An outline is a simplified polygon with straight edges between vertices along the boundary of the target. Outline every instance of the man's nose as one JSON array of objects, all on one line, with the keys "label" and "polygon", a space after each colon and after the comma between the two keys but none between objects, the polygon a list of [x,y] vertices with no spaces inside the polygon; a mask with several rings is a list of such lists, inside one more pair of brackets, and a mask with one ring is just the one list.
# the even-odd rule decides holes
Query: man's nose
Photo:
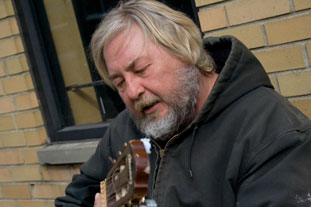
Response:
[{"label": "man's nose", "polygon": [[145,89],[144,88],[142,84],[140,79],[138,78],[133,77],[127,81],[127,86],[126,91],[129,98],[133,100],[137,100],[144,92]]}]

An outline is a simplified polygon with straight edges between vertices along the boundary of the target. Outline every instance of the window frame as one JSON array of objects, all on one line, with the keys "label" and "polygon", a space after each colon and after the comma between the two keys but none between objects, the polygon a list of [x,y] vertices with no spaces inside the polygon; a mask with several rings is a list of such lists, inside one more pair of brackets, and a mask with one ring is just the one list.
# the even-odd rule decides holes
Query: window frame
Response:
[{"label": "window frame", "polygon": [[[51,72],[51,67],[55,66],[55,62],[51,63],[51,58],[48,58],[51,53],[47,54],[46,45],[44,41],[48,41],[49,49],[50,51],[54,47],[53,45],[52,38],[48,31],[44,31],[45,35],[43,39],[39,22],[35,12],[34,11],[34,6],[31,0],[13,0],[13,4],[15,8],[19,25],[21,32],[23,41],[25,48],[25,52],[30,68],[30,72],[35,86],[35,90],[40,101],[40,107],[43,117],[49,139],[49,142],[53,142],[74,141],[90,139],[97,139],[102,137],[110,123],[108,122],[93,124],[70,126],[65,127],[64,113],[71,113],[67,111],[61,112],[62,104],[66,104],[68,107],[68,100],[66,97],[62,101],[56,94],[58,90],[53,83]],[[62,90],[66,90],[64,84]],[[53,61],[58,58],[52,57]],[[59,79],[60,78],[58,73],[57,75]],[[73,120],[69,120],[70,123]]]}]

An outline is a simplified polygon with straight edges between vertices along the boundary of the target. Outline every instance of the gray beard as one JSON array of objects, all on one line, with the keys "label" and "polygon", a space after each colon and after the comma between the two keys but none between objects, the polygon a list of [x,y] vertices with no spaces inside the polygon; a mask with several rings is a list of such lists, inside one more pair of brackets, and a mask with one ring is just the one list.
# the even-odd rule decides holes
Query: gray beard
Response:
[{"label": "gray beard", "polygon": [[152,138],[156,140],[158,139],[166,141],[179,132],[185,127],[193,120],[199,91],[199,82],[198,84],[199,70],[195,67],[181,69],[177,76],[177,87],[173,92],[169,103],[165,102],[169,105],[168,114],[164,117],[153,120],[149,120],[146,118],[140,118],[131,113],[131,115],[139,130],[148,137]]}]

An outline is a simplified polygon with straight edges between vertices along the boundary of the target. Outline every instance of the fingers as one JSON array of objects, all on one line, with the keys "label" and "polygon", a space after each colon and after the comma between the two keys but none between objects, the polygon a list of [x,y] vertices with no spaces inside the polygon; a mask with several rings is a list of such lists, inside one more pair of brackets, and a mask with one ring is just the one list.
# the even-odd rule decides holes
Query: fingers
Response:
[{"label": "fingers", "polygon": [[94,203],[94,207],[101,207],[101,200],[100,197],[101,199],[100,193],[96,193]]}]

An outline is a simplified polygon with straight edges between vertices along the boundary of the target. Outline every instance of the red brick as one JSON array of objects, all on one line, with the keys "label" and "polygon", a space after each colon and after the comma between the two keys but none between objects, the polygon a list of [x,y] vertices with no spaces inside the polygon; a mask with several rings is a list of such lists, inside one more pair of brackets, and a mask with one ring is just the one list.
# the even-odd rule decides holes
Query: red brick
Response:
[{"label": "red brick", "polygon": [[6,61],[5,61],[7,66],[8,74],[12,75],[15,74],[21,73],[29,70],[29,67],[26,58],[25,54],[21,54],[23,55],[14,56],[6,59]]},{"label": "red brick", "polygon": [[63,196],[65,195],[65,191],[64,190],[66,185],[60,184],[59,185],[55,184],[35,184],[32,189],[32,194],[33,198],[44,199],[53,199],[56,197]]},{"label": "red brick", "polygon": [[24,200],[26,201],[18,201],[18,207],[54,207],[54,202],[52,201],[35,200],[28,200],[30,201]]},{"label": "red brick", "polygon": [[16,207],[16,201],[10,201],[4,200],[0,200],[0,207]]},{"label": "red brick", "polygon": [[239,1],[234,1],[234,3],[226,5],[226,9],[228,14],[229,20],[230,25],[235,25],[253,21],[267,18],[277,16],[283,14],[289,13],[290,11],[290,5],[288,0],[243,0]]},{"label": "red brick", "polygon": [[12,181],[9,169],[7,168],[0,168],[0,182],[10,182]]},{"label": "red brick", "polygon": [[4,62],[0,60],[0,77],[6,76],[6,73],[4,68],[5,66],[4,67]]},{"label": "red brick", "polygon": [[40,173],[40,167],[38,166],[32,166],[24,165],[26,166],[21,166],[13,167],[11,168],[13,180],[18,182],[25,181],[41,181],[42,179],[42,177]]},{"label": "red brick", "polygon": [[309,64],[311,67],[311,43],[307,43],[306,46],[309,59]]},{"label": "red brick", "polygon": [[0,114],[8,113],[11,112],[15,111],[15,108],[13,102],[13,98],[11,97],[4,97],[0,98]]},{"label": "red brick", "polygon": [[29,146],[36,146],[41,145],[46,143],[47,137],[46,131],[44,127],[33,130],[30,130],[24,131],[24,135],[26,140],[26,144]]},{"label": "red brick", "polygon": [[24,52],[24,49],[22,41],[20,37],[16,37],[12,38],[8,38],[1,40],[0,41],[0,58],[3,57],[5,57],[17,54]]},{"label": "red brick", "polygon": [[24,162],[23,157],[22,159],[22,154],[20,150],[3,150],[1,151],[0,152],[0,165],[6,165],[19,164],[23,164]]},{"label": "red brick", "polygon": [[27,184],[22,184],[24,185],[2,185],[1,187],[4,198],[11,199],[23,199],[31,198],[31,195],[29,187]]},{"label": "red brick", "polygon": [[43,180],[48,181],[71,181],[73,175],[77,173],[70,165],[64,165],[59,166],[46,166],[42,167],[42,170]]},{"label": "red brick", "polygon": [[280,75],[278,75],[278,81],[280,88],[280,90],[281,94],[287,97],[296,96],[306,95],[310,95],[311,93],[311,71],[305,71],[301,72],[298,72]]},{"label": "red brick", "polygon": [[292,100],[291,103],[295,106],[301,111],[310,119],[311,119],[311,99],[309,98],[310,99],[305,98],[305,99]]},{"label": "red brick", "polygon": [[272,22],[266,23],[265,25],[267,37],[269,45],[274,45],[291,42],[301,40],[307,39],[311,38],[311,14],[306,14],[308,15],[303,15],[294,17],[287,19],[282,19]]},{"label": "red brick", "polygon": [[0,79],[0,96],[4,95],[4,90],[2,86],[2,81]]},{"label": "red brick", "polygon": [[196,7],[207,5],[208,5],[216,3],[226,1],[224,0],[195,0]]},{"label": "red brick", "polygon": [[38,164],[39,162],[37,153],[39,149],[40,148],[29,148],[31,149],[26,149],[22,151],[24,156],[25,163],[28,164]]},{"label": "red brick", "polygon": [[256,24],[258,25],[249,25],[236,28],[225,29],[221,31],[210,32],[206,34],[206,37],[211,36],[217,36],[230,35],[234,36],[244,43],[248,48],[256,48],[261,47],[266,45],[264,39],[263,33],[260,25]]},{"label": "red brick", "polygon": [[3,28],[0,31],[0,38],[3,38],[15,35],[19,33],[19,31],[16,20],[15,18],[8,18],[2,21],[0,21],[0,28]]},{"label": "red brick", "polygon": [[17,95],[15,98],[16,105],[18,110],[22,110],[31,109],[35,108],[39,106],[37,97],[36,96],[35,92],[33,92],[29,93],[20,95]]},{"label": "red brick", "polygon": [[26,128],[30,128],[40,126],[44,125],[43,124],[43,122],[40,110],[34,110],[36,111],[27,112],[16,114],[15,113],[15,118],[17,126],[20,129]]},{"label": "red brick", "polygon": [[227,21],[226,19],[224,7],[215,7],[217,8],[206,9],[202,9],[198,12],[198,16],[200,21],[202,31],[209,31],[217,29],[226,27],[227,25]]},{"label": "red brick", "polygon": [[306,9],[310,9],[311,7],[311,1],[309,0],[294,0],[294,4],[295,8],[296,11]]},{"label": "red brick", "polygon": [[5,17],[14,15],[14,11],[13,6],[11,0],[4,0],[0,1],[0,19]]},{"label": "red brick", "polygon": [[270,49],[254,53],[259,60],[263,65],[266,71],[269,72],[283,71],[287,70],[303,68],[307,66],[306,65],[304,58],[303,49],[300,45],[293,45],[295,46],[290,46],[279,48],[274,49]]},{"label": "red brick", "polygon": [[275,89],[276,90],[277,90],[276,77],[273,75],[269,74],[269,77],[270,81]]},{"label": "red brick", "polygon": [[4,116],[0,116],[0,131],[3,131],[15,129],[15,123],[14,125],[13,117],[10,115],[6,115]]},{"label": "red brick", "polygon": [[11,94],[21,92],[32,90],[34,88],[32,80],[29,73],[24,75],[15,76],[8,78],[4,79],[3,82],[5,90],[5,91],[7,94]]},{"label": "red brick", "polygon": [[0,138],[1,138],[5,147],[14,147],[25,146],[25,140],[23,132],[16,131],[12,132],[4,133],[0,134]]}]

